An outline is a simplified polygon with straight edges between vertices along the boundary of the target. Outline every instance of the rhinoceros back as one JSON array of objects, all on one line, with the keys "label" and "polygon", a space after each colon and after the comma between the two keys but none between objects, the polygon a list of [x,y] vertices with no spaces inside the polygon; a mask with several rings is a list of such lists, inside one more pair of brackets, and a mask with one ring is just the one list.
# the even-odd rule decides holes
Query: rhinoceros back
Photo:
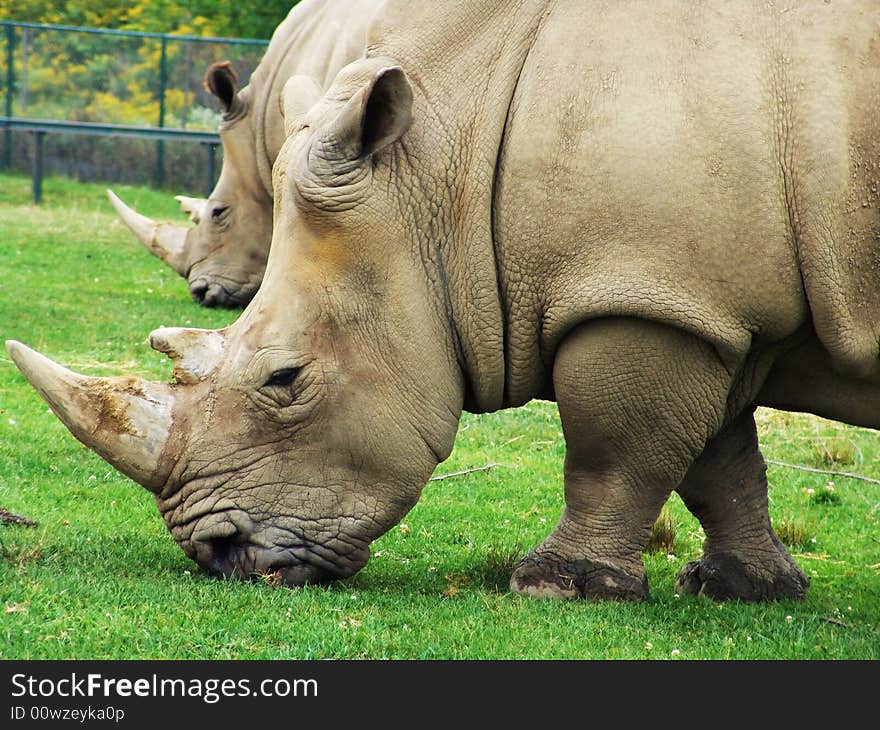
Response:
[{"label": "rhinoceros back", "polygon": [[[507,124],[496,199],[496,247],[508,264],[500,265],[504,301],[509,302],[508,362],[534,362],[536,353],[552,353],[563,336],[583,319],[610,316],[646,317],[681,327],[711,341],[721,353],[736,361],[758,338],[777,340],[790,335],[810,317],[837,366],[863,376],[877,369],[880,328],[880,227],[878,104],[880,92],[880,4],[867,1],[833,5],[817,0],[789,9],[721,3],[659,2],[559,3],[544,21],[520,76]],[[541,372],[508,373],[514,392],[520,377],[524,393]]]}]

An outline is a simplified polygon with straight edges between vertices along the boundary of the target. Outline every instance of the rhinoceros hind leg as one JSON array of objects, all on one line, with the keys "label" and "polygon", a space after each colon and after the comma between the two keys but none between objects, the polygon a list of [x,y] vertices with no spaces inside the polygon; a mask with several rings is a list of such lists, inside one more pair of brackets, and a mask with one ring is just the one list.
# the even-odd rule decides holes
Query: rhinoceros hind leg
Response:
[{"label": "rhinoceros hind leg", "polygon": [[731,377],[710,345],[680,330],[649,321],[611,318],[584,323],[569,334],[558,349],[554,367],[554,385],[567,446],[565,465],[565,510],[552,534],[521,561],[511,577],[511,590],[527,595],[572,598],[638,600],[649,594],[641,553],[663,504],[722,423]]},{"label": "rhinoceros hind leg", "polygon": [[680,573],[676,585],[678,592],[703,595],[716,600],[736,599],[750,601],[800,599],[805,594],[809,581],[774,534],[769,517],[765,462],[759,450],[753,410],[740,416],[707,444],[703,453],[691,467],[677,490],[692,513],[700,520],[706,534],[703,557],[687,565]]}]

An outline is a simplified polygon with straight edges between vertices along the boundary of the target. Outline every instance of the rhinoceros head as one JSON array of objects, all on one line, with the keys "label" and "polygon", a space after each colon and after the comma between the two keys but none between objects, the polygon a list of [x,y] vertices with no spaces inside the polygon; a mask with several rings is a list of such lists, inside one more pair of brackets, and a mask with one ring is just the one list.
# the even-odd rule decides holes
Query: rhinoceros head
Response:
[{"label": "rhinoceros head", "polygon": [[238,320],[223,331],[161,328],[150,336],[151,346],[173,358],[174,383],[157,385],[132,378],[95,378],[74,374],[18,343],[7,344],[13,360],[73,433],[120,470],[152,491],[167,526],[186,554],[212,573],[240,577],[272,572],[292,586],[350,575],[367,563],[370,542],[396,524],[415,503],[433,468],[450,453],[463,403],[463,377],[451,341],[448,318],[426,274],[421,254],[406,242],[406,215],[390,215],[383,199],[394,162],[393,144],[407,129],[412,92],[402,70],[371,63],[352,79],[355,90],[348,100],[332,95],[313,113],[288,115],[290,134],[274,172],[276,203],[274,236],[264,284]]},{"label": "rhinoceros head", "polygon": [[195,227],[153,221],[131,209],[109,190],[108,195],[116,211],[141,242],[188,281],[190,293],[194,300],[207,306],[242,307],[253,298],[262,280],[271,239],[272,213],[272,197],[260,171],[258,156],[265,154],[258,116],[253,113],[249,86],[239,92],[236,85],[236,75],[230,64],[226,62],[209,67],[204,84],[220,101],[222,118],[219,130],[223,152],[223,161],[219,179],[208,200],[177,195],[178,202]]}]

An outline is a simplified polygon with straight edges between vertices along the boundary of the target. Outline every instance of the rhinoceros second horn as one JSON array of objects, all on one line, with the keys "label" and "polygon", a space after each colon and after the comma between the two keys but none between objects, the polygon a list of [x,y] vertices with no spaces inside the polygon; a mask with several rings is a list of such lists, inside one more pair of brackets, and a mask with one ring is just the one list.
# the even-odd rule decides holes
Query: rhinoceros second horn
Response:
[{"label": "rhinoceros second horn", "polygon": [[208,199],[204,198],[196,198],[182,195],[178,195],[174,198],[180,205],[181,209],[189,218],[192,223],[198,225],[202,219],[208,204]]},{"label": "rhinoceros second horn", "polygon": [[108,198],[119,215],[138,239],[148,250],[170,266],[181,276],[186,276],[188,267],[186,260],[185,241],[189,228],[165,222],[157,222],[137,212],[128,206],[110,190],[107,190]]},{"label": "rhinoceros second horn", "polygon": [[174,397],[170,387],[128,377],[106,378],[80,375],[65,368],[19,342],[12,340],[6,342],[7,351],[18,368],[77,439],[95,451],[119,470],[151,491],[159,491],[167,475],[161,473],[161,457],[169,435]]}]

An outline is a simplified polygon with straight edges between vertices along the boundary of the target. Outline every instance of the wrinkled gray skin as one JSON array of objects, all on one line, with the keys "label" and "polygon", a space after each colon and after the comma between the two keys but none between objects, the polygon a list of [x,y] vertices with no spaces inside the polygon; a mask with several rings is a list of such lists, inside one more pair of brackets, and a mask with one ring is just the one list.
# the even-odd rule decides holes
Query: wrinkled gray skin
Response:
[{"label": "wrinkled gray skin", "polygon": [[323,99],[306,114],[289,109],[286,142],[274,167],[275,218],[265,284],[237,322],[218,332],[165,329],[152,333],[152,345],[174,359],[177,385],[76,376],[14,342],[9,346],[17,364],[77,436],[156,494],[160,512],[183,550],[211,572],[239,576],[274,570],[291,585],[349,576],[367,562],[370,542],[404,517],[434,468],[451,451],[461,410],[492,411],[543,397],[558,401],[566,441],[565,509],[557,527],[513,571],[511,589],[532,596],[639,599],[648,595],[641,551],[663,502],[676,489],[707,532],[703,556],[679,575],[679,591],[755,600],[802,597],[808,582],[769,526],[765,464],[758,448],[753,412],[758,405],[810,412],[860,426],[880,428],[880,253],[880,128],[880,6],[873,0],[843,4],[806,0],[781,10],[768,3],[466,1],[435,4],[413,19],[411,3],[392,0],[372,30],[368,57],[343,69]]},{"label": "wrinkled gray skin", "polygon": [[238,92],[236,75],[229,62],[211,65],[205,77],[205,87],[219,99],[222,116],[219,132],[224,155],[220,176],[208,199],[176,196],[194,228],[143,218],[109,192],[110,202],[139,239],[151,251],[187,279],[192,299],[206,306],[239,307],[249,303],[261,283],[272,235],[272,196],[271,169],[285,138],[279,98],[286,82],[294,76],[302,77],[295,90],[304,109],[312,105],[330,84],[340,68],[364,54],[366,28],[381,0],[304,0],[295,6],[275,31],[265,53],[246,87]]}]

